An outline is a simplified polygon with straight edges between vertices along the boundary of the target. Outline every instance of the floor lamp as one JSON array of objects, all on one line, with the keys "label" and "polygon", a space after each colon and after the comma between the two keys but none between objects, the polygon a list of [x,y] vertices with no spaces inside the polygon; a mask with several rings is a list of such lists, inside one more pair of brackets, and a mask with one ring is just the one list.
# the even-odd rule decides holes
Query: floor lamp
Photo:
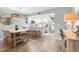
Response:
[{"label": "floor lamp", "polygon": [[64,19],[66,22],[67,29],[73,30],[72,29],[72,21],[75,21],[76,17],[75,13],[71,11],[69,11],[64,15]]}]

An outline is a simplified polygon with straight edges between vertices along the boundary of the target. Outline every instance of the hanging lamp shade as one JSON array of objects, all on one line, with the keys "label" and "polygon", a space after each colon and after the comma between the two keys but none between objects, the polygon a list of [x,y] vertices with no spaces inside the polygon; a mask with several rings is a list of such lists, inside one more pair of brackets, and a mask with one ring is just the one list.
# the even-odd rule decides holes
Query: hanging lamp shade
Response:
[{"label": "hanging lamp shade", "polygon": [[76,18],[76,16],[74,12],[70,11],[68,11],[64,16],[64,20],[67,21],[74,21]]}]

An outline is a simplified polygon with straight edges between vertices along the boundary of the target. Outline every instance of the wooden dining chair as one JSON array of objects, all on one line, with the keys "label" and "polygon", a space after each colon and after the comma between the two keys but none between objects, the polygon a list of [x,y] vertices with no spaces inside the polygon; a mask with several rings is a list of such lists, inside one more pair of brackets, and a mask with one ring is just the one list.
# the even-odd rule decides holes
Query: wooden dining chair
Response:
[{"label": "wooden dining chair", "polygon": [[12,46],[12,42],[11,33],[6,30],[2,30],[3,34],[3,45],[9,47],[11,47]]},{"label": "wooden dining chair", "polygon": [[27,40],[26,31],[22,31],[24,32],[21,32],[21,35],[23,42],[27,42]]}]

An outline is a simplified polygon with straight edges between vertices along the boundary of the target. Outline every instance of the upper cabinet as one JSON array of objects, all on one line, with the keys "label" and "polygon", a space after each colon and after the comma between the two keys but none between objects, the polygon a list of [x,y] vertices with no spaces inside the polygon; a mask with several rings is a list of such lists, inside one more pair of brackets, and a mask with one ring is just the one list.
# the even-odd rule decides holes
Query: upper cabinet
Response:
[{"label": "upper cabinet", "polygon": [[0,23],[4,24],[5,25],[10,25],[11,23],[11,17],[9,16],[0,16]]},{"label": "upper cabinet", "polygon": [[8,15],[0,16],[0,23],[4,25],[11,25],[12,23],[13,18],[20,18],[20,15],[17,13],[11,13],[13,14],[6,16]]},{"label": "upper cabinet", "polygon": [[20,18],[20,14],[16,13],[12,13],[11,16],[13,18]]}]

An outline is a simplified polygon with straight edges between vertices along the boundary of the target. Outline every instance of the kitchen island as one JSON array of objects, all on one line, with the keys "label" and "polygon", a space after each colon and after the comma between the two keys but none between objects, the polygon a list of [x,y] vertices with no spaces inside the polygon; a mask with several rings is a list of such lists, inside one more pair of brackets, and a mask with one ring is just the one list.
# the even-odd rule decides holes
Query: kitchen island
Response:
[{"label": "kitchen island", "polygon": [[75,34],[77,33],[75,33],[71,30],[65,30],[64,32],[65,38],[64,39],[68,41],[66,43],[67,47],[65,48],[67,52],[79,52],[79,37]]}]

